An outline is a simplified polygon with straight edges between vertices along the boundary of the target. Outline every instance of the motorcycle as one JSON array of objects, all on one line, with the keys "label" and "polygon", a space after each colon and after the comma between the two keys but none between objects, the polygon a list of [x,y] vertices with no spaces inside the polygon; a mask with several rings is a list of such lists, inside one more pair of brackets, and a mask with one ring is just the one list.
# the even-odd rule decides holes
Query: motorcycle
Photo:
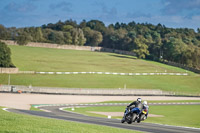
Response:
[{"label": "motorcycle", "polygon": [[148,113],[148,109],[143,109],[142,111],[138,108],[137,107],[130,109],[131,108],[126,108],[125,112],[124,117],[121,121],[121,123],[127,122],[129,124],[133,123],[131,122],[135,122],[139,123],[147,118]]}]

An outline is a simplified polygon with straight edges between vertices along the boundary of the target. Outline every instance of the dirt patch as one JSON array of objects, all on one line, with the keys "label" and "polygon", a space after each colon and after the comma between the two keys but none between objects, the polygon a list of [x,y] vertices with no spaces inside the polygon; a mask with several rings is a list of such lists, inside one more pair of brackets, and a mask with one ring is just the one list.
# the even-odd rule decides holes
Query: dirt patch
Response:
[{"label": "dirt patch", "polygon": [[165,116],[161,115],[149,114],[148,117],[163,117]]},{"label": "dirt patch", "polygon": [[[122,117],[124,113],[122,112],[98,112],[92,111],[88,111],[86,112],[91,113],[98,114],[108,116],[117,116]],[[148,117],[165,117],[162,115],[148,114]]]},{"label": "dirt patch", "polygon": [[122,117],[124,113],[122,112],[98,112],[92,111],[88,111],[86,112],[91,113],[98,114],[108,116],[121,116]]}]

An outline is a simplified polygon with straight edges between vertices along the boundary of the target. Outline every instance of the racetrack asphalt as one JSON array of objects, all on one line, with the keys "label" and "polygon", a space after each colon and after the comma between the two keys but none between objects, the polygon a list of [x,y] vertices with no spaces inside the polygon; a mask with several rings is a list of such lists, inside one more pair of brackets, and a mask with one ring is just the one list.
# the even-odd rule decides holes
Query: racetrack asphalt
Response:
[{"label": "racetrack asphalt", "polygon": [[[72,105],[68,104],[70,105],[56,105],[52,106],[48,105],[49,106],[44,106],[38,107],[47,111],[49,112],[35,111],[26,110],[12,109],[7,109],[7,111],[25,114],[38,116],[51,118],[64,120],[78,122],[92,124],[101,125],[119,128],[127,129],[132,130],[136,130],[144,132],[161,133],[198,133],[200,132],[200,128],[193,128],[181,127],[165,125],[148,123],[140,122],[142,123],[135,123],[131,124],[121,123],[120,120],[116,119],[110,119],[106,118],[94,117],[84,115],[71,112],[68,112],[60,110],[60,108],[67,107],[73,107],[76,105]],[[90,106],[106,106],[104,105],[87,105]],[[86,106],[84,105],[78,105],[81,106]],[[113,106],[116,106],[114,103]],[[200,104],[200,103],[198,103],[196,104]],[[160,104],[159,104],[157,105],[162,105]]]}]

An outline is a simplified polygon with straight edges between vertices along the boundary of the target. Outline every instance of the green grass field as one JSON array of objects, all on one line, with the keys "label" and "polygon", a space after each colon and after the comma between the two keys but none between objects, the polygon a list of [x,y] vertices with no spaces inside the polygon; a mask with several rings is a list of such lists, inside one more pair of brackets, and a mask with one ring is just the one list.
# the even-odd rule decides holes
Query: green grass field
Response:
[{"label": "green grass field", "polygon": [[79,123],[66,121],[62,120],[58,120],[45,118],[33,116],[18,114],[7,112],[2,110],[2,107],[0,107],[0,132],[3,133],[50,133],[119,133],[123,132],[128,133],[140,133],[137,131],[126,130],[122,129],[95,125]]},{"label": "green grass field", "polygon": [[199,113],[200,107],[199,105],[173,105],[171,106],[151,106],[150,111],[150,113],[160,115],[164,115],[164,117],[156,117],[147,119],[146,123],[147,122],[156,123],[167,124],[171,125],[182,126],[195,127],[200,128],[200,117]]},{"label": "green grass field", "polygon": [[[200,117],[199,113],[200,107],[199,105],[169,105],[167,106],[150,106],[150,108],[149,113],[152,114],[158,115],[162,115],[165,117],[150,117],[144,122],[156,123],[172,125],[180,126],[195,127],[200,128],[200,121],[199,123]],[[107,112],[124,112],[125,107],[121,106],[113,106],[111,107],[105,106],[103,107],[91,107],[75,108],[74,112],[81,113],[87,115],[101,117],[107,117],[107,116],[90,113],[88,111]],[[73,111],[69,108],[65,110],[71,111]],[[120,118],[121,120],[121,117],[112,117],[115,118]]]},{"label": "green grass field", "polygon": [[112,53],[93,52],[89,51],[71,50],[54,49],[46,48],[29,47],[23,46],[10,46],[12,53],[12,59],[14,64],[22,71],[46,71],[59,72],[57,71],[66,72],[88,72],[92,71],[97,72],[122,72],[126,73],[137,72],[165,72],[166,69],[168,73],[169,72],[185,72],[185,70],[178,68],[165,65],[155,62],[136,59],[132,56],[121,55]]},{"label": "green grass field", "polygon": [[[89,75],[81,74],[83,75],[49,75],[29,74],[14,74],[10,76],[11,82],[11,84],[18,85],[25,85],[30,86],[28,85],[37,86],[62,87],[75,88],[113,88],[117,89],[120,88],[124,88],[125,83],[127,88],[140,89],[160,89],[160,90],[176,92],[178,94],[194,94],[199,95],[200,93],[200,88],[199,84],[200,82],[200,78],[195,76],[141,76],[136,76],[104,75],[97,75],[93,74]],[[7,84],[8,82],[8,75],[3,75],[1,74],[0,80],[1,84]]]},{"label": "green grass field", "polygon": [[[88,72],[92,71],[97,72],[118,72],[125,73],[148,72],[165,72],[165,70],[168,72],[185,72],[185,70],[175,67],[170,66],[155,62],[137,59],[132,56],[122,55],[111,53],[94,52],[88,51],[68,50],[41,48],[21,46],[10,46],[12,53],[12,59],[14,64],[18,67],[20,71],[36,71],[59,72]],[[124,88],[125,83],[128,89],[160,89],[165,91],[169,91],[176,92],[176,94],[185,94],[200,95],[200,75],[189,72],[189,76],[131,76],[109,75],[86,74],[70,75],[51,75],[29,74],[11,74],[11,84],[16,85],[24,85],[41,86],[75,88],[114,88],[112,89]],[[0,74],[0,84],[8,84],[8,74]]]}]

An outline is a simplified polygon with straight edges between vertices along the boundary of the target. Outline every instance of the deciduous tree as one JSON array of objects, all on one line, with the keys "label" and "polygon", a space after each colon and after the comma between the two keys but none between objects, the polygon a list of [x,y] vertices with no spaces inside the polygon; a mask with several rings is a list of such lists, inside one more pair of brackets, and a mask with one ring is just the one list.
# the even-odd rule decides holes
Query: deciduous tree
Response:
[{"label": "deciduous tree", "polygon": [[14,66],[11,60],[11,51],[9,47],[3,42],[0,41],[0,67],[14,67]]}]

